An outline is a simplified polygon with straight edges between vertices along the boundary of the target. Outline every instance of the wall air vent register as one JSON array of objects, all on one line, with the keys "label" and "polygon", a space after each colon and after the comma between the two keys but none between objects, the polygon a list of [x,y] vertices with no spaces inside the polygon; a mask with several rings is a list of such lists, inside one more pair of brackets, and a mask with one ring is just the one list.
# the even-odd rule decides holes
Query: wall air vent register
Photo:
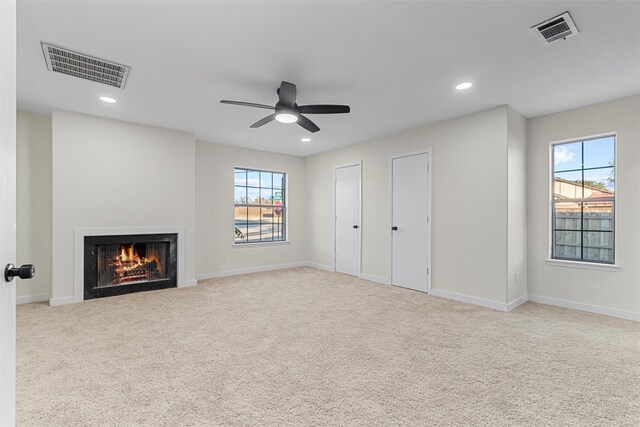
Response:
[{"label": "wall air vent register", "polygon": [[118,88],[124,89],[130,69],[130,67],[83,54],[66,49],[41,42],[47,68],[49,71],[56,72],[72,76]]}]

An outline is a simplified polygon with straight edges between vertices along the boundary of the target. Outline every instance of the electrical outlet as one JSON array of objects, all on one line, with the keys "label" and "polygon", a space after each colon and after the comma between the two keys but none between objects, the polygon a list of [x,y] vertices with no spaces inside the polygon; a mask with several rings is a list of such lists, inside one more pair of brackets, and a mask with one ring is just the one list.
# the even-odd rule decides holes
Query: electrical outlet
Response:
[{"label": "electrical outlet", "polygon": [[211,261],[211,256],[209,255],[205,255],[204,260],[205,263],[210,263]]},{"label": "electrical outlet", "polygon": [[225,252],[221,252],[220,257],[220,261],[226,261],[226,254]]}]

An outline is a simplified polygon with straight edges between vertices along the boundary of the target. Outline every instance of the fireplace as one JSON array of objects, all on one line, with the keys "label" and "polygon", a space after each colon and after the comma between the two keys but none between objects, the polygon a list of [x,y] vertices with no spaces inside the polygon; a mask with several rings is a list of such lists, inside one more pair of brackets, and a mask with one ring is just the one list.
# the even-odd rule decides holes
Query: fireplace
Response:
[{"label": "fireplace", "polygon": [[135,292],[162,289],[177,286],[177,234],[140,234],[130,235],[84,236],[84,300]]}]

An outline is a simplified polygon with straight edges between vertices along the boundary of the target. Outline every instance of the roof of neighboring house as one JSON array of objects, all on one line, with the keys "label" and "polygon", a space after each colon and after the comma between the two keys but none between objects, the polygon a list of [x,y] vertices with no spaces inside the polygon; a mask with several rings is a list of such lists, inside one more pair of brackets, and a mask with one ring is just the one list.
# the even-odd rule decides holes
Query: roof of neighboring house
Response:
[{"label": "roof of neighboring house", "polygon": [[[587,188],[592,190],[597,191],[613,196],[615,195],[615,191],[610,190],[605,188],[596,187],[585,184],[584,183],[584,188]],[[568,184],[573,185],[577,187],[582,187],[579,182],[573,181],[568,180],[560,178],[556,178],[553,180]]]}]

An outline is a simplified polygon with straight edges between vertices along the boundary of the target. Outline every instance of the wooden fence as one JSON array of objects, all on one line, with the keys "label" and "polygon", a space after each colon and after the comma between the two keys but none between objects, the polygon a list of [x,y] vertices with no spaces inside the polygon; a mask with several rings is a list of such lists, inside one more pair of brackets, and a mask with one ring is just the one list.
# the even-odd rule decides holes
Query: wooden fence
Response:
[{"label": "wooden fence", "polygon": [[557,212],[555,219],[555,228],[574,231],[556,231],[554,238],[554,256],[561,258],[580,258],[581,247],[583,252],[582,259],[603,262],[613,262],[614,239],[612,214],[608,212],[585,212],[583,222],[583,231],[581,236],[580,212]]}]

